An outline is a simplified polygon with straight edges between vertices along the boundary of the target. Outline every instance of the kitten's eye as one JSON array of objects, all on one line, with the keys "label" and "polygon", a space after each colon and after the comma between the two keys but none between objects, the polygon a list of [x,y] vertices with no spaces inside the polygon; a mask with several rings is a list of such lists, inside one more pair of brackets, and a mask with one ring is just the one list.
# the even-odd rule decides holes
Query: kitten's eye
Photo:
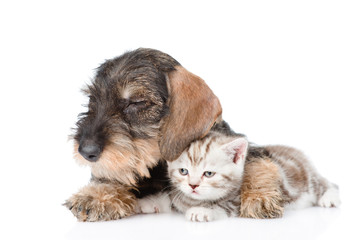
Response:
[{"label": "kitten's eye", "polygon": [[182,168],[180,169],[179,170],[180,174],[184,176],[188,174],[188,170],[183,168]]},{"label": "kitten's eye", "polygon": [[205,173],[204,171],[204,176],[210,178],[214,176],[215,174],[215,172],[207,171]]}]

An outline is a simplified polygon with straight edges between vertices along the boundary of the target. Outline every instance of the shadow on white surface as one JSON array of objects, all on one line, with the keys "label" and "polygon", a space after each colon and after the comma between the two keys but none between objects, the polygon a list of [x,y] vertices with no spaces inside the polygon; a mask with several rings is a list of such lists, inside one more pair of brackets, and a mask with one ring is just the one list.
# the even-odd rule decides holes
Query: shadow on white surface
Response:
[{"label": "shadow on white surface", "polygon": [[183,215],[175,214],[140,215],[116,221],[95,223],[78,223],[65,235],[69,239],[87,239],[85,240],[95,239],[160,239],[222,239],[222,237],[233,237],[237,239],[317,239],[327,231],[333,227],[333,223],[340,215],[341,209],[325,209],[316,207],[295,211],[288,211],[283,218],[278,219],[266,220],[235,218],[212,222],[204,223],[195,223],[184,220]]}]

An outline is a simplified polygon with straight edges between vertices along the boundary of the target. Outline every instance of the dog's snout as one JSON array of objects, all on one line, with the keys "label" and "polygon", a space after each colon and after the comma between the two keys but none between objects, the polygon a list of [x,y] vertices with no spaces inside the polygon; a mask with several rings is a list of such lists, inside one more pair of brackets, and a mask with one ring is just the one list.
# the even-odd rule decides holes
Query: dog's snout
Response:
[{"label": "dog's snout", "polygon": [[91,142],[81,143],[78,150],[81,155],[87,160],[91,162],[96,162],[99,158],[101,153],[101,149],[99,145],[93,142]]}]

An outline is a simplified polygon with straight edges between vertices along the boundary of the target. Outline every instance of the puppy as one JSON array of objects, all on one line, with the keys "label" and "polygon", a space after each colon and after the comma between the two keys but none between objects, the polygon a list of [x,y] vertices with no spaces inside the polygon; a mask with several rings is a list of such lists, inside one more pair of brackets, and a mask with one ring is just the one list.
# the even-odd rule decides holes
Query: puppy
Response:
[{"label": "puppy", "polygon": [[222,110],[218,99],[201,78],[189,72],[170,56],[157,50],[149,49],[137,49],[105,62],[98,69],[94,80],[84,91],[89,96],[88,112],[81,113],[73,136],[74,144],[74,157],[80,164],[90,166],[92,174],[92,181],[64,203],[80,221],[93,221],[117,219],[134,214],[136,205],[136,198],[152,193],[165,187],[165,160],[174,160],[188,146],[190,142],[206,135],[216,121],[220,121]]},{"label": "puppy", "polygon": [[[105,62],[99,67],[93,81],[84,91],[89,98],[88,110],[80,115],[73,137],[74,147],[74,157],[79,164],[86,165],[91,168],[92,176],[91,182],[69,198],[64,204],[80,221],[99,221],[114,220],[134,214],[137,209],[137,199],[164,189],[168,184],[165,161],[171,161],[177,158],[181,153],[192,141],[203,137],[213,128],[226,134],[231,134],[233,130],[221,119],[222,109],[218,99],[202,79],[186,70],[174,58],[160,51],[140,48]],[[262,211],[266,197],[261,200],[255,196],[261,196],[258,189],[246,188],[244,203],[248,213],[244,217],[254,217],[255,211]],[[263,162],[259,169],[263,169]]]}]

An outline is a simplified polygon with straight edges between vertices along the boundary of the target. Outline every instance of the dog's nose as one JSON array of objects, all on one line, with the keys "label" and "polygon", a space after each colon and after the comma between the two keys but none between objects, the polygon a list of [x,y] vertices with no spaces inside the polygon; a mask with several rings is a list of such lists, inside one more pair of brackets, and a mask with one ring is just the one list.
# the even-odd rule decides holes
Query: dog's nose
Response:
[{"label": "dog's nose", "polygon": [[88,143],[80,144],[80,145],[78,150],[81,155],[87,160],[91,162],[95,162],[98,160],[101,153],[101,150],[99,145],[91,142],[86,142]]}]

